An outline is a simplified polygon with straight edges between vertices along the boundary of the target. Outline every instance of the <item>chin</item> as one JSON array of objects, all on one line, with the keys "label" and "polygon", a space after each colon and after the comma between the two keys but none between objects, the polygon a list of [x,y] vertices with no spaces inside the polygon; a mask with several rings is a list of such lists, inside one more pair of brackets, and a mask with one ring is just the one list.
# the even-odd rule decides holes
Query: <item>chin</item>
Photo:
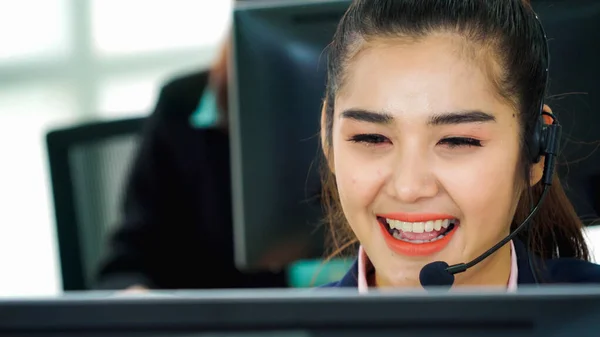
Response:
[{"label": "chin", "polygon": [[378,288],[422,288],[419,279],[419,273],[424,264],[410,263],[407,264],[406,261],[395,261],[379,269],[382,272],[376,272],[376,280]]}]

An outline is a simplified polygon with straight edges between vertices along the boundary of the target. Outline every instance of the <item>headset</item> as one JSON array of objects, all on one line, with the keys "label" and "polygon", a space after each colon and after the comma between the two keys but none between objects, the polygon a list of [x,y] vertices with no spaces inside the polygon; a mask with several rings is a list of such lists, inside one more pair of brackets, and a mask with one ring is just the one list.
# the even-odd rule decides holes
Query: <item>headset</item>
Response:
[{"label": "headset", "polygon": [[[553,174],[558,154],[561,135],[561,126],[556,116],[544,111],[544,100],[549,84],[549,67],[550,55],[547,37],[543,26],[538,16],[534,13],[543,41],[542,46],[545,57],[543,61],[545,70],[544,77],[544,89],[540,97],[539,116],[531,136],[528,146],[530,161],[535,164],[540,162],[541,158],[545,157],[541,182],[544,187],[543,191],[536,205],[532,207],[529,214],[523,222],[510,234],[491,248],[470,262],[456,264],[449,266],[446,262],[438,261],[427,264],[421,269],[419,277],[422,287],[439,286],[451,287],[454,283],[455,274],[461,273],[476,265],[494,253],[514,238],[526,228],[538,211],[546,196],[552,183]],[[535,283],[539,284],[537,273],[533,267],[531,253],[528,253],[529,264]]]}]

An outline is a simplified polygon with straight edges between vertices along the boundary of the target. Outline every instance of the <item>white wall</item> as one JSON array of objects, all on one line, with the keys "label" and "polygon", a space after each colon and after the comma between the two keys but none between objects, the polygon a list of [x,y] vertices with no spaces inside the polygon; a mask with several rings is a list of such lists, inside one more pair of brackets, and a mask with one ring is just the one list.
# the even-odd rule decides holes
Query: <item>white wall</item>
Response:
[{"label": "white wall", "polygon": [[207,67],[213,58],[230,19],[231,3],[225,0],[0,0],[0,118],[0,279],[0,296],[59,295],[61,284],[54,226],[54,218],[46,158],[44,135],[52,127],[101,116],[107,118],[148,113],[153,105],[160,85],[175,74]]}]

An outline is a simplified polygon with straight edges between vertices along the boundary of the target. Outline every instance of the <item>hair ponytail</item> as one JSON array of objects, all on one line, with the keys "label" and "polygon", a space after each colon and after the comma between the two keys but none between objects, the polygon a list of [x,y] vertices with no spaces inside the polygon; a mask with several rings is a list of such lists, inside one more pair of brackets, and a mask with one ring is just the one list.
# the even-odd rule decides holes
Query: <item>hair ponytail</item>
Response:
[{"label": "hair ponytail", "polygon": [[[589,260],[590,256],[583,233],[583,225],[571,203],[565,193],[557,173],[553,174],[553,180],[545,199],[538,212],[533,218],[528,230],[523,231],[520,237],[524,242],[529,242],[531,251],[542,258],[547,259],[565,257]],[[518,204],[511,228],[512,231],[526,218],[531,210],[531,205],[537,203],[544,188],[542,184],[538,184],[523,193]]]}]

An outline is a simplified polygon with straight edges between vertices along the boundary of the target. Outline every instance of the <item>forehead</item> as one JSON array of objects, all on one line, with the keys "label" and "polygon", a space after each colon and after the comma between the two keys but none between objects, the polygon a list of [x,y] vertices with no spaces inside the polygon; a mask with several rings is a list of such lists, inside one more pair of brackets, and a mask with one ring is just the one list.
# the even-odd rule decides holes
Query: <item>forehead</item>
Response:
[{"label": "forehead", "polygon": [[369,42],[348,64],[343,85],[336,98],[336,110],[355,107],[402,112],[436,112],[472,109],[497,110],[499,105],[506,105],[500,97],[491,79],[490,70],[494,66],[487,64],[494,62],[477,57],[477,53],[467,51],[469,47],[459,39],[448,35],[438,35],[428,37],[420,41],[407,43],[393,40]]}]

